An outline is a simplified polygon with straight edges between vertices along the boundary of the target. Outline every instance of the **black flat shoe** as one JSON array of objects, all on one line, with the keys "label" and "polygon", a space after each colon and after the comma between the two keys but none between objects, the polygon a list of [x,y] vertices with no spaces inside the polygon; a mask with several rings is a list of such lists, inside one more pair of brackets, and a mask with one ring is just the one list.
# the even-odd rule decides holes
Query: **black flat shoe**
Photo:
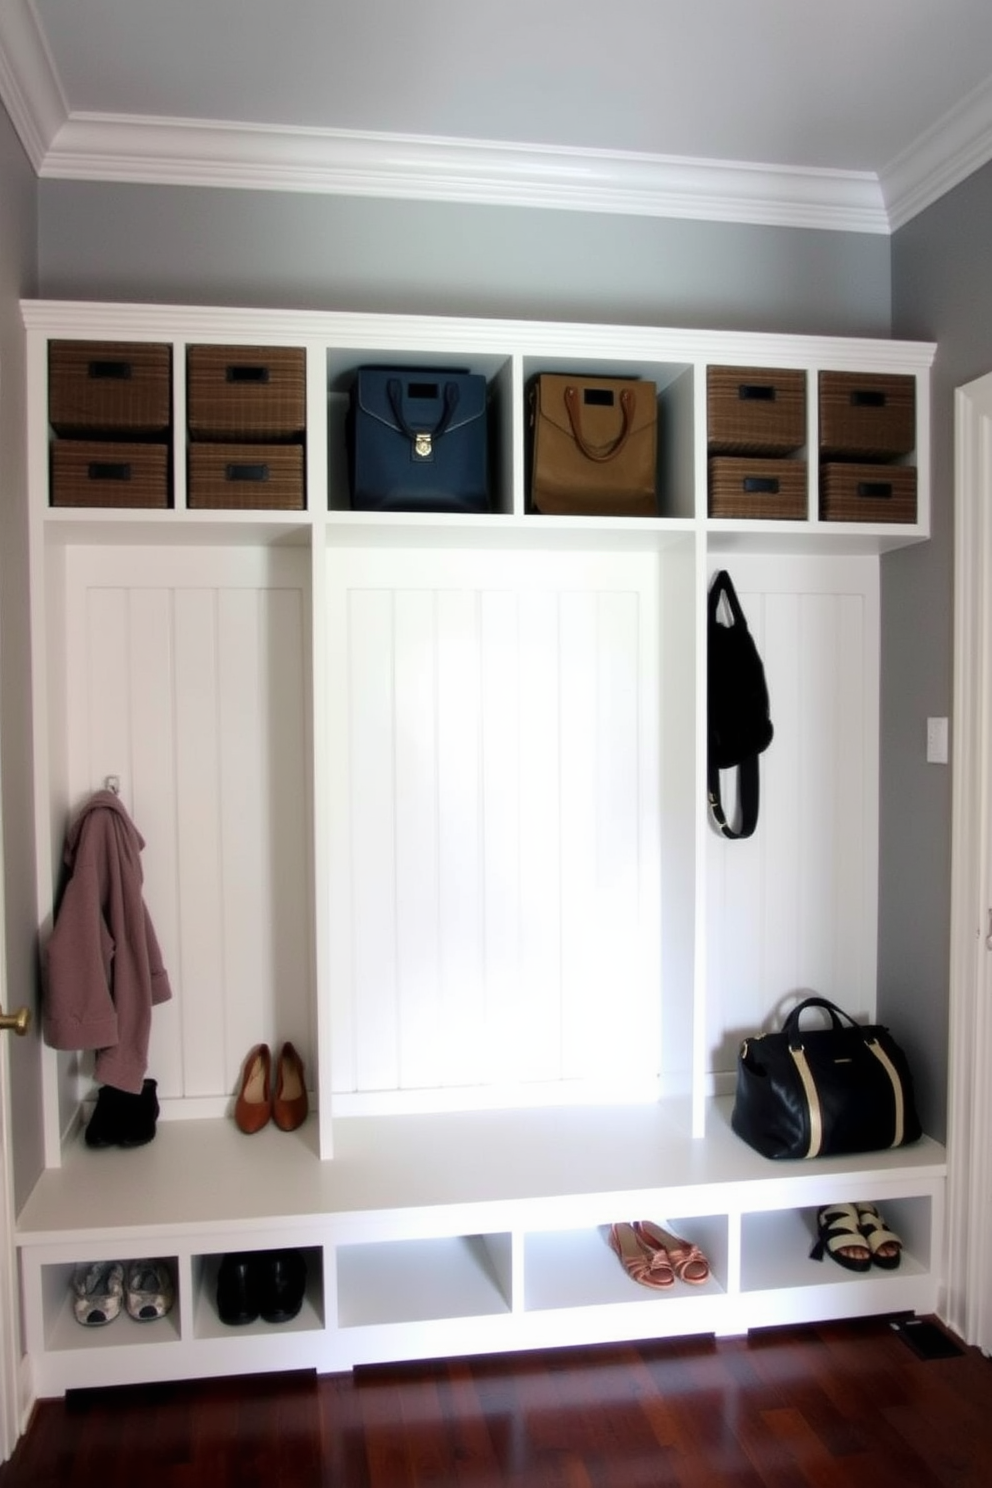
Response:
[{"label": "black flat shoe", "polygon": [[261,1252],[258,1257],[259,1309],[262,1319],[269,1324],[285,1323],[296,1317],[300,1311],[305,1293],[307,1270],[305,1261],[299,1249]]},{"label": "black flat shoe", "polygon": [[259,1283],[258,1252],[230,1253],[223,1257],[218,1274],[216,1293],[217,1310],[222,1322],[230,1326],[242,1326],[256,1321],[259,1315]]},{"label": "black flat shoe", "polygon": [[85,1141],[89,1147],[98,1149],[113,1146],[128,1148],[145,1145],[154,1138],[160,1109],[157,1097],[157,1081],[146,1077],[140,1093],[136,1094],[105,1085],[101,1087],[93,1113],[85,1131]]}]

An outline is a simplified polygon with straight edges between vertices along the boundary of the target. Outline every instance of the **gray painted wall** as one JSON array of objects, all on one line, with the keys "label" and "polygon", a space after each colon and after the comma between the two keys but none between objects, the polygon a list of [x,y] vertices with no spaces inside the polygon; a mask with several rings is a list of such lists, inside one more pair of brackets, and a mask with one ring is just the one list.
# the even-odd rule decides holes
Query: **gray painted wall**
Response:
[{"label": "gray painted wall", "polygon": [[933,510],[931,542],[887,557],[882,570],[883,652],[880,943],[880,1008],[883,1018],[902,1035],[912,1059],[922,1073],[923,1118],[935,1135],[943,1135],[947,1084],[947,995],[950,937],[951,771],[925,762],[925,721],[928,716],[951,716],[953,669],[953,570],[954,388],[992,370],[992,276],[989,268],[992,239],[992,166],[986,166],[896,233],[892,239],[893,335],[938,341],[933,382]]},{"label": "gray painted wall", "polygon": [[[4,905],[6,957],[4,999],[13,1007],[36,1004],[36,914],[31,781],[32,772],[25,448],[25,393],[24,340],[19,307],[19,298],[36,293],[37,190],[34,174],[4,111],[0,109],[0,360],[0,738],[3,802]],[[11,1098],[15,1204],[21,1206],[43,1165],[38,1023],[26,1040],[5,1035],[11,1070]]]},{"label": "gray painted wall", "polygon": [[608,215],[266,192],[45,181],[40,184],[40,292],[51,297],[512,317],[837,334],[889,335],[891,299],[889,241],[881,236],[756,227]]},{"label": "gray painted wall", "polygon": [[932,543],[893,554],[883,562],[883,728],[880,1011],[906,1045],[917,1071],[925,1123],[939,1137],[945,1125],[950,831],[950,770],[924,763],[925,718],[951,712],[951,601],[952,387],[992,366],[992,289],[984,285],[984,252],[992,225],[992,166],[902,229],[894,238],[601,215],[250,192],[46,181],[39,184],[39,293],[55,297],[527,317],[934,339],[940,342],[935,381],[934,536]]}]

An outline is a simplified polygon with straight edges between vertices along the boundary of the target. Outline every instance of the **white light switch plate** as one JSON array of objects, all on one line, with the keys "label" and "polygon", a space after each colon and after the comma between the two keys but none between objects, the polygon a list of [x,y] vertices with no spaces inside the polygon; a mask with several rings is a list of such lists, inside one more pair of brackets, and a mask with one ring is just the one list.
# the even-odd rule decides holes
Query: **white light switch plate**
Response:
[{"label": "white light switch plate", "polygon": [[948,764],[948,719],[944,717],[932,717],[927,719],[927,763]]}]

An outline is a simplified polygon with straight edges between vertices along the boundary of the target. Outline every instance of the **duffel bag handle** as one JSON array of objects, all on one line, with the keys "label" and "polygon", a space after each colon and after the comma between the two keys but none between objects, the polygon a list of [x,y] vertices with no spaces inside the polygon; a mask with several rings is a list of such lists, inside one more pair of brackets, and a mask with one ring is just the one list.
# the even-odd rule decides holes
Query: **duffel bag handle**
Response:
[{"label": "duffel bag handle", "polygon": [[631,391],[625,387],[620,394],[620,402],[622,421],[620,434],[610,447],[602,451],[595,451],[584,439],[581,429],[579,390],[575,386],[567,385],[564,392],[564,400],[575,441],[582,453],[589,459],[601,463],[611,460],[623,449],[630,432],[632,412],[634,399]]},{"label": "duffel bag handle", "polygon": [[844,1025],[843,1019],[854,1028],[859,1027],[855,1019],[827,999],[819,996],[811,996],[800,1003],[789,1014],[782,1029],[788,1038],[790,1045],[797,1046],[801,1041],[799,1024],[803,1012],[812,1007],[818,1007],[828,1012],[834,1029],[842,1029]]},{"label": "duffel bag handle", "polygon": [[455,381],[447,381],[444,386],[443,409],[440,417],[432,429],[414,430],[408,422],[403,411],[402,401],[403,387],[401,378],[390,378],[387,383],[387,393],[396,422],[403,433],[411,442],[415,456],[422,459],[430,459],[433,452],[433,442],[441,438],[450,423],[459,402],[459,388]]}]

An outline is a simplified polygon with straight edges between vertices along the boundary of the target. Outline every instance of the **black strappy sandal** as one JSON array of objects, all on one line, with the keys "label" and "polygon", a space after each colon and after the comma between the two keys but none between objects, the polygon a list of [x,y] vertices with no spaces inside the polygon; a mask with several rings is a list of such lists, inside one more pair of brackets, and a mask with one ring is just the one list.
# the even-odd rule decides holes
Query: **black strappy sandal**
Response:
[{"label": "black strappy sandal", "polygon": [[[871,1270],[872,1260],[871,1249],[861,1228],[858,1211],[854,1204],[838,1203],[826,1206],[818,1211],[817,1220],[818,1238],[810,1253],[810,1258],[821,1261],[826,1253],[839,1265],[853,1272],[863,1273]],[[857,1249],[865,1252],[864,1256],[856,1257],[843,1252]]]},{"label": "black strappy sandal", "polygon": [[[894,1270],[900,1266],[902,1243],[900,1237],[889,1230],[874,1204],[864,1204],[858,1203],[856,1209],[860,1231],[869,1250],[872,1262],[881,1269]],[[885,1246],[896,1246],[895,1251],[886,1256],[879,1253]]]}]

